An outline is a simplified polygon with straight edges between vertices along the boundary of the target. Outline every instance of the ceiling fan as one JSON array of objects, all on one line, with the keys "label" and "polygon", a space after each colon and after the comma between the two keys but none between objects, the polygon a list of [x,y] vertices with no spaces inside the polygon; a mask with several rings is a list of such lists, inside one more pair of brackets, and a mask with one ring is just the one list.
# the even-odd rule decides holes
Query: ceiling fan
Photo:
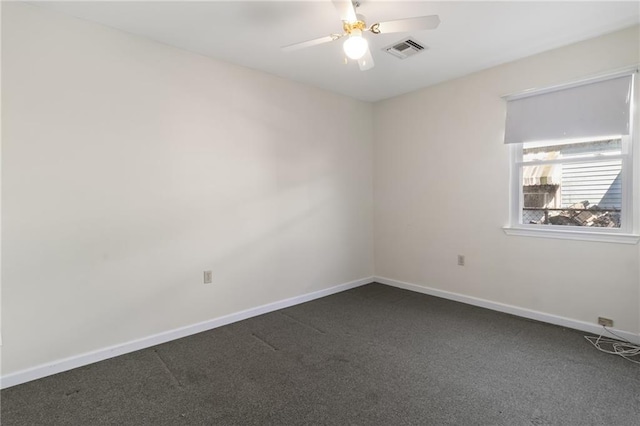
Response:
[{"label": "ceiling fan", "polygon": [[363,71],[373,68],[374,62],[366,38],[362,35],[367,31],[374,34],[403,32],[432,29],[437,28],[440,22],[439,15],[430,15],[375,23],[368,27],[363,15],[357,14],[354,9],[360,5],[357,1],[347,0],[331,0],[338,11],[343,24],[343,34],[334,33],[327,36],[293,44],[282,47],[282,51],[291,51],[313,46],[347,37],[343,44],[343,50],[347,57],[358,61],[359,67]]}]

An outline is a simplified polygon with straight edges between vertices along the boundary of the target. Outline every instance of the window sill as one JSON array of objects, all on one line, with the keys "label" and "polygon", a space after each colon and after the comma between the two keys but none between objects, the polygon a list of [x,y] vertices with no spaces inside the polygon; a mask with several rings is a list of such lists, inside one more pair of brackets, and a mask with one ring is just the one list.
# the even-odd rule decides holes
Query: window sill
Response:
[{"label": "window sill", "polygon": [[557,229],[538,229],[519,227],[504,227],[503,230],[507,235],[548,238],[574,240],[604,242],[610,243],[633,244],[637,244],[640,239],[640,235],[606,232],[573,231]]}]

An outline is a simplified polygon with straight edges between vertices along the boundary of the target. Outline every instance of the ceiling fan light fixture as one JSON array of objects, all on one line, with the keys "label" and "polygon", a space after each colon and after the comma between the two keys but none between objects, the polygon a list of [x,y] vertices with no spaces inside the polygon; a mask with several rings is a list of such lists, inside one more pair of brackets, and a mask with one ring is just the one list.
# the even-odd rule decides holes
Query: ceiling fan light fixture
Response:
[{"label": "ceiling fan light fixture", "polygon": [[343,49],[346,55],[350,58],[356,60],[362,58],[365,54],[368,48],[368,43],[366,39],[362,35],[362,31],[359,29],[353,29],[350,33],[348,38],[343,45]]}]

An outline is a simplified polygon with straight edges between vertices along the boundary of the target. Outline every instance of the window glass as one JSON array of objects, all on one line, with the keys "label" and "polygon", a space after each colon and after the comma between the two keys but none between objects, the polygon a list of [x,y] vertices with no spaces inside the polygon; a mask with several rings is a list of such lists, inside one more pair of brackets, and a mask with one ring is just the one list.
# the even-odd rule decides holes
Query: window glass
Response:
[{"label": "window glass", "polygon": [[612,139],[599,141],[546,143],[542,144],[523,144],[522,151],[521,180],[522,224],[560,226],[571,226],[609,228],[621,228],[623,192],[622,181],[623,162],[621,139]]}]

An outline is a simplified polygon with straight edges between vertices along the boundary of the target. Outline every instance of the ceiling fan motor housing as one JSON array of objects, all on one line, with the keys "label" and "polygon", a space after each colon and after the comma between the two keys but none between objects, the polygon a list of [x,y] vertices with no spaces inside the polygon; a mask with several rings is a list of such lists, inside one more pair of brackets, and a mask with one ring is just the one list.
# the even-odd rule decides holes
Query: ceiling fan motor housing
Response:
[{"label": "ceiling fan motor housing", "polygon": [[352,31],[358,29],[356,30],[365,31],[366,29],[366,24],[362,15],[359,15],[357,21],[353,22],[348,22],[344,21],[343,24],[343,28],[346,34],[351,34]]}]

